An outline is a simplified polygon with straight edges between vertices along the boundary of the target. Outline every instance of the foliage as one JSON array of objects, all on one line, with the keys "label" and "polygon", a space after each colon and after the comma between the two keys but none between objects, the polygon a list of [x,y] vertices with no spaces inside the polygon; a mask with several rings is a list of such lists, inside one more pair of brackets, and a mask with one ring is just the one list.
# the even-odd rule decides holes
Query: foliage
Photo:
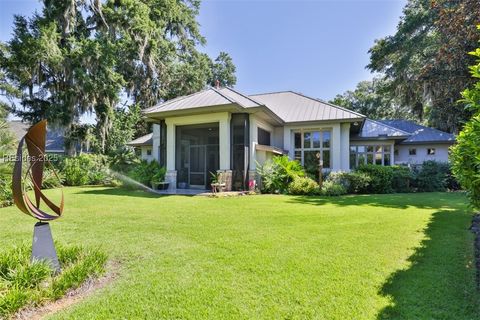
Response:
[{"label": "foliage", "polygon": [[293,180],[288,186],[288,194],[297,195],[314,195],[319,193],[319,187],[317,183],[312,179],[308,177],[302,177],[296,176]]},{"label": "foliage", "polygon": [[394,192],[402,193],[411,192],[413,191],[412,186],[412,181],[415,177],[409,167],[403,166],[392,166],[392,188]]},{"label": "foliage", "polygon": [[[465,90],[462,94],[466,107],[472,111],[474,115],[466,124],[464,128],[457,137],[457,144],[452,147],[451,159],[453,164],[453,172],[462,186],[468,193],[472,205],[477,208],[480,208],[480,115],[480,48],[470,53],[477,58],[477,64],[472,66],[470,69],[472,76],[476,81],[475,85],[470,88]],[[480,26],[478,28],[480,32]]]},{"label": "foliage", "polygon": [[[154,0],[58,1],[42,0],[43,8],[30,17],[14,16],[13,38],[2,46],[0,52],[0,89],[9,85],[18,93],[22,107],[14,109],[18,115],[30,122],[46,119],[67,129],[67,138],[72,131],[71,141],[76,139],[74,124],[85,113],[94,112],[97,121],[96,136],[100,152],[104,153],[115,116],[115,111],[122,102],[148,108],[162,100],[197,91],[205,87],[212,74],[210,57],[198,51],[199,46],[205,44],[205,40],[201,35],[196,18],[199,11],[200,2],[196,0],[162,1]],[[230,83],[234,82],[231,60],[227,55],[222,53],[214,64],[215,72],[226,78],[220,80]]]},{"label": "foliage", "polygon": [[55,170],[47,166],[46,165],[43,175],[42,188],[45,189],[57,188],[62,186],[65,180],[65,177],[62,171]]},{"label": "foliage", "polygon": [[366,191],[371,181],[371,177],[367,174],[362,172],[358,172],[352,171],[354,172],[331,172],[327,177],[326,181],[330,181],[334,184],[338,184],[343,186],[347,193],[362,193]]},{"label": "foliage", "polygon": [[128,147],[124,147],[116,150],[113,153],[110,157],[110,166],[112,170],[120,172],[126,172],[134,166],[140,163],[140,159],[135,153],[132,148]]},{"label": "foliage", "polygon": [[341,184],[336,183],[333,181],[327,179],[327,180],[323,182],[320,194],[326,196],[339,196],[347,194],[347,189]]},{"label": "foliage", "polygon": [[445,191],[447,188],[447,179],[450,169],[448,164],[434,161],[425,161],[418,169],[414,170],[415,179],[414,182],[417,191],[422,192]]},{"label": "foliage", "polygon": [[65,136],[64,143],[65,148],[67,154],[72,155],[76,155],[78,150],[81,153],[85,152],[89,152],[93,150],[93,147],[97,145],[97,139],[94,133],[95,127],[94,125],[88,124],[73,123],[67,131]]},{"label": "foliage", "polygon": [[160,183],[165,181],[166,169],[165,167],[160,167],[160,168],[152,177],[150,182],[153,183]]},{"label": "foliage", "polygon": [[[138,105],[132,105],[125,109],[121,108],[116,108],[112,115],[112,123],[105,140],[105,146],[97,145],[95,150],[99,151],[103,150],[104,154],[113,155],[117,154],[117,150],[125,148],[126,144],[134,139],[136,132],[136,124],[140,121],[142,116],[140,106]],[[97,130],[101,130],[101,128],[97,128]]]},{"label": "foliage", "polygon": [[371,55],[369,69],[376,72],[382,72],[390,84],[388,90],[398,98],[401,105],[410,107],[412,112],[421,122],[425,119],[436,128],[450,132],[457,132],[472,113],[464,109],[461,103],[456,103],[460,98],[460,92],[474,83],[468,75],[468,66],[474,62],[465,53],[474,50],[479,39],[479,35],[475,29],[475,23],[480,22],[480,7],[477,0],[440,0],[436,1],[426,0],[409,0],[404,9],[402,17],[395,34],[376,41],[375,45],[369,51]]},{"label": "foliage", "polygon": [[159,177],[160,179],[163,175],[163,180],[164,182],[166,169],[159,164],[158,162],[154,161],[149,162],[145,160],[143,160],[137,164],[128,172],[128,176],[134,180],[143,184],[149,187],[154,177]]},{"label": "foliage", "polygon": [[260,176],[262,180],[262,192],[271,193],[286,193],[288,189],[288,185],[297,177],[301,177],[305,176],[304,170],[299,162],[295,160],[291,160],[285,155],[283,156],[278,156],[274,157],[270,160],[265,161],[262,165],[257,164],[257,172]]},{"label": "foliage", "polygon": [[12,204],[11,178],[13,167],[11,162],[6,161],[6,157],[14,154],[14,136],[10,131],[7,124],[4,120],[0,118],[0,207],[6,206]]},{"label": "foliage", "polygon": [[61,170],[65,176],[65,184],[69,186],[94,185],[104,184],[109,178],[107,157],[95,154],[82,154],[81,156],[65,158]]},{"label": "foliage", "polygon": [[365,164],[358,167],[357,171],[367,174],[371,179],[370,183],[366,190],[367,193],[389,193],[393,192],[392,184],[393,174],[393,170],[390,166],[385,166],[369,164],[365,165]]},{"label": "foliage", "polygon": [[219,56],[215,60],[211,62],[211,68],[210,66],[212,72],[211,77],[207,82],[212,86],[216,86],[218,80],[219,85],[224,86],[233,87],[236,83],[237,80],[235,74],[236,68],[233,62],[231,57],[225,52],[220,52]]},{"label": "foliage", "polygon": [[384,119],[388,118],[393,119],[407,119],[412,118],[409,108],[400,105],[394,95],[388,91],[389,81],[385,79],[376,77],[371,81],[360,81],[354,91],[346,91],[345,93],[337,95],[331,102],[336,105],[344,107],[367,116],[368,118],[375,119]]},{"label": "foliage", "polygon": [[37,261],[30,263],[31,247],[24,245],[0,253],[0,318],[10,316],[23,307],[30,305],[39,306],[50,300],[56,300],[65,295],[68,290],[77,288],[86,280],[91,277],[97,277],[105,272],[106,254],[96,249],[92,249],[76,246],[67,247],[57,244],[57,250],[62,272],[55,276],[47,262]]}]

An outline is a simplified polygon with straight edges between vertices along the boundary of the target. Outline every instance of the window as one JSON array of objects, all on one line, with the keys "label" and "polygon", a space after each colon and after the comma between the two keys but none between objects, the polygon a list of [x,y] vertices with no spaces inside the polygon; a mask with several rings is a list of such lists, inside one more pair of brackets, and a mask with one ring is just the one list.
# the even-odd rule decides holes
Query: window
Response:
[{"label": "window", "polygon": [[409,151],[409,155],[416,155],[416,148],[410,148]]},{"label": "window", "polygon": [[313,131],[294,132],[294,148],[295,146],[294,155],[295,159],[301,163],[307,173],[318,178],[320,161],[322,161],[324,169],[331,169],[330,152],[330,148],[331,132],[326,130],[311,130]]},{"label": "window", "polygon": [[151,156],[152,154],[152,149],[148,148],[146,151],[147,156]]},{"label": "window", "polygon": [[399,149],[398,148],[394,148],[394,155],[397,156],[399,155]]},{"label": "window", "polygon": [[435,155],[436,150],[434,149],[436,148],[428,148],[427,151],[427,155]]},{"label": "window", "polygon": [[271,136],[270,132],[265,130],[261,128],[258,128],[257,134],[258,132],[258,143],[262,145],[265,145],[270,146],[271,144]]},{"label": "window", "polygon": [[350,146],[350,167],[355,168],[363,164],[374,164],[387,166],[391,165],[391,145],[367,145],[369,146],[361,145],[357,146]]}]

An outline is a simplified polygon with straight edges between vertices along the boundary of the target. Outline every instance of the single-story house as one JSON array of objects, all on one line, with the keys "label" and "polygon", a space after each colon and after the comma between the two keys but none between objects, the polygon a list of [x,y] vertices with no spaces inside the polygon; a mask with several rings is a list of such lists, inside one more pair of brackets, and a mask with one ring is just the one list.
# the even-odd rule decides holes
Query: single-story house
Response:
[{"label": "single-story house", "polygon": [[[46,141],[46,153],[62,155],[67,153],[65,146],[65,130],[61,128],[51,127],[53,126],[47,126]],[[17,142],[21,140],[31,126],[31,124],[16,120],[7,122],[10,130],[14,135],[17,141]],[[81,146],[80,143],[77,143],[72,151],[77,154],[84,153],[89,153],[90,150]]]},{"label": "single-story house", "polygon": [[[53,154],[65,154],[64,139],[64,134],[63,130],[57,129],[52,129],[48,128],[46,136],[46,146],[45,152]],[[31,126],[30,124],[15,120],[16,121],[10,121],[7,123],[11,131],[14,135],[17,141],[21,140]]]},{"label": "single-story house", "polygon": [[144,111],[146,119],[154,123],[152,134],[134,140],[129,145],[140,148],[144,159],[158,161],[167,168],[166,180],[170,183],[170,188],[195,188],[208,189],[212,172],[222,172],[228,190],[246,190],[249,180],[256,179],[256,166],[276,155],[286,154],[292,159],[296,159],[312,174],[318,175],[320,163],[324,171],[347,171],[363,163],[374,163],[382,165],[405,163],[420,163],[426,160],[448,161],[448,148],[456,141],[453,135],[403,120],[372,120],[359,113],[295,92],[287,91],[249,95],[243,94],[230,88],[209,88],[202,91],[163,102]]}]

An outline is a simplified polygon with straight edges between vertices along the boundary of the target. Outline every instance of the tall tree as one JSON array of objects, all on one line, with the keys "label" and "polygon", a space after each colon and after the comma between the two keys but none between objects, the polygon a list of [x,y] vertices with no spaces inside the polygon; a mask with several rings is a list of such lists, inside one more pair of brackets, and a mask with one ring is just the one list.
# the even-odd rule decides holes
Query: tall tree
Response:
[{"label": "tall tree", "polygon": [[[13,38],[8,42],[0,57],[0,67],[9,83],[20,90],[23,109],[16,109],[17,114],[32,122],[45,118],[54,123],[71,128],[85,112],[95,112],[97,119],[97,132],[101,150],[105,151],[108,132],[112,124],[116,106],[126,97],[131,103],[138,104],[145,108],[183,91],[194,90],[206,84],[211,72],[209,68],[210,59],[197,51],[196,47],[206,42],[200,34],[197,20],[199,0],[166,1],[162,0],[81,0],[63,1],[43,0],[44,9],[29,19],[21,16],[15,16]],[[179,82],[182,86],[183,90],[178,90]]]},{"label": "tall tree", "polygon": [[211,86],[215,86],[218,80],[218,85],[232,87],[236,84],[237,80],[235,74],[236,68],[231,57],[225,52],[220,52],[219,56],[215,60],[211,62],[211,75],[208,81]]},{"label": "tall tree", "polygon": [[[466,104],[466,108],[473,112],[473,117],[468,121],[463,129],[458,136],[456,145],[452,147],[451,158],[453,165],[452,170],[462,186],[466,190],[472,204],[475,208],[480,209],[480,146],[479,142],[480,138],[480,47],[470,53],[473,56],[477,58],[477,63],[470,68],[472,77],[476,82],[472,87],[465,90],[462,94],[463,98],[462,103]],[[478,28],[480,34],[480,24]]]},{"label": "tall tree", "polygon": [[387,90],[390,84],[389,81],[380,78],[376,78],[371,81],[360,81],[354,91],[346,91],[345,93],[337,95],[334,99],[329,102],[355,111],[365,115],[372,119],[384,119],[388,118],[401,119],[408,119],[413,117],[409,109],[401,105],[394,96]]},{"label": "tall tree", "polygon": [[397,96],[401,104],[409,107],[420,120],[427,119],[430,124],[440,129],[456,133],[471,114],[457,102],[460,98],[460,92],[472,84],[468,71],[468,66],[474,61],[464,53],[474,49],[479,38],[478,34],[475,29],[475,24],[480,22],[480,7],[477,0],[409,0],[395,34],[376,41],[375,45],[370,49],[371,59],[368,69],[384,73],[386,78],[392,81],[388,90]]}]

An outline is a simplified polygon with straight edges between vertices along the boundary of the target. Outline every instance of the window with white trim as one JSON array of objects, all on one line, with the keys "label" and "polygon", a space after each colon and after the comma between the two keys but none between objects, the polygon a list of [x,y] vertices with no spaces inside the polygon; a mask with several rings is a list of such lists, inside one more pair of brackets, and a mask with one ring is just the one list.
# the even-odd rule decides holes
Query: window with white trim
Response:
[{"label": "window with white trim", "polygon": [[294,153],[295,159],[299,161],[305,169],[306,172],[313,176],[314,175],[318,177],[319,167],[321,161],[324,169],[330,169],[331,167],[330,147],[331,143],[331,130],[307,130],[294,133]]},{"label": "window with white trim", "polygon": [[350,146],[350,168],[356,168],[360,165],[365,164],[375,164],[380,165],[387,166],[391,165],[391,145],[356,145],[354,146]]}]

